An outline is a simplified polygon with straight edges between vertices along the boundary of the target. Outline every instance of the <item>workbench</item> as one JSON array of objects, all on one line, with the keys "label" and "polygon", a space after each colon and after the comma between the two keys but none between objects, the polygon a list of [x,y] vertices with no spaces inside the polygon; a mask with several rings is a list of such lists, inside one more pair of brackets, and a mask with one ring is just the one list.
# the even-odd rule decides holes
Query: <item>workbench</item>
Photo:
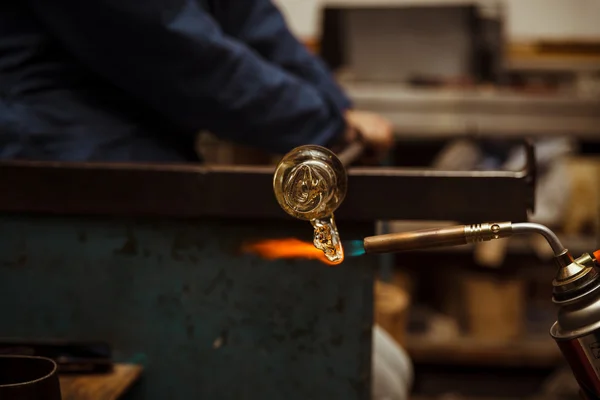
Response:
[{"label": "workbench", "polygon": [[[371,340],[373,317],[373,287],[378,259],[368,256],[349,258],[338,268],[309,260],[265,260],[240,253],[241,245],[248,240],[296,237],[311,242],[313,230],[309,223],[291,219],[278,206],[272,192],[272,167],[209,167],[183,165],[74,164],[13,162],[0,164],[0,291],[5,301],[0,302],[0,330],[3,336],[25,339],[60,339],[109,342],[116,362],[144,359],[142,377],[129,393],[133,399],[242,398],[367,400],[370,396]],[[533,171],[505,172],[456,172],[358,168],[350,170],[348,197],[336,215],[343,240],[359,239],[372,234],[377,219],[418,219],[435,217],[472,222],[483,220],[525,220],[533,198]]]},{"label": "workbench", "polygon": [[67,374],[59,376],[62,400],[117,400],[123,398],[140,377],[143,369],[141,366],[133,364],[116,364],[111,372],[91,374]]}]

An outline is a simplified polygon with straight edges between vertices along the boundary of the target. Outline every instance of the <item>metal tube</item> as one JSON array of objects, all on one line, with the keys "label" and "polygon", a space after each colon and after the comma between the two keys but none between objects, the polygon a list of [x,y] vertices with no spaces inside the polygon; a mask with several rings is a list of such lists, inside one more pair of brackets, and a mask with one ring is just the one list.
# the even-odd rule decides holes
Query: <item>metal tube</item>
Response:
[{"label": "metal tube", "polygon": [[543,225],[534,223],[513,223],[512,226],[512,230],[514,234],[519,234],[536,233],[542,235],[547,241],[551,247],[554,252],[555,256],[559,256],[565,252],[565,248],[560,241],[560,240],[554,232],[547,227]]},{"label": "metal tube", "polygon": [[351,143],[342,151],[337,155],[342,164],[347,167],[362,155],[365,149],[365,144],[361,141],[356,141]]},{"label": "metal tube", "polygon": [[512,232],[510,221],[500,223],[487,223],[467,225],[461,225],[442,228],[438,228],[369,237],[364,239],[364,247],[366,253],[375,253],[398,252],[408,251],[429,248],[463,245],[471,243],[491,240],[509,236]]},{"label": "metal tube", "polygon": [[364,238],[364,247],[366,253],[384,253],[408,251],[436,247],[454,246],[467,244],[464,226],[453,226],[453,227],[429,229],[410,232],[394,233]]},{"label": "metal tube", "polygon": [[366,253],[384,253],[408,251],[428,248],[454,246],[493,240],[508,237],[514,234],[536,233],[542,235],[550,245],[555,255],[563,264],[572,262],[571,257],[558,238],[550,229],[543,225],[531,223],[522,223],[498,222],[456,226],[382,235],[365,238],[363,244]]}]

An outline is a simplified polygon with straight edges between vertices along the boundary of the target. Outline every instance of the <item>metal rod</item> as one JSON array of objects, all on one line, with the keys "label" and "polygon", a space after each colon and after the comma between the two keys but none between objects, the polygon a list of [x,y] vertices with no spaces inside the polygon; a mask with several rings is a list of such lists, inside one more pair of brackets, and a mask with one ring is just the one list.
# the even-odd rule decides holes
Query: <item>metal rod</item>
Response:
[{"label": "metal rod", "polygon": [[364,239],[364,247],[366,253],[384,253],[408,251],[428,248],[454,246],[467,244],[464,226],[453,226],[453,227],[429,229],[409,232],[397,233],[393,233],[368,237]]},{"label": "metal rod", "polygon": [[449,227],[373,236],[365,238],[363,242],[366,253],[384,253],[408,251],[428,248],[454,246],[486,241],[508,237],[517,234],[536,233],[542,235],[550,245],[556,257],[563,256],[569,252],[562,244],[554,232],[545,226],[533,223],[522,223],[498,222],[467,225],[461,225]]},{"label": "metal rod", "polygon": [[514,234],[519,234],[536,233],[542,235],[547,241],[551,247],[556,256],[560,255],[565,252],[565,248],[555,233],[547,227],[543,225],[534,223],[513,223],[512,226],[512,230]]},{"label": "metal rod", "polygon": [[362,155],[365,149],[364,143],[360,141],[355,141],[350,144],[342,151],[338,155],[339,159],[346,168]]}]

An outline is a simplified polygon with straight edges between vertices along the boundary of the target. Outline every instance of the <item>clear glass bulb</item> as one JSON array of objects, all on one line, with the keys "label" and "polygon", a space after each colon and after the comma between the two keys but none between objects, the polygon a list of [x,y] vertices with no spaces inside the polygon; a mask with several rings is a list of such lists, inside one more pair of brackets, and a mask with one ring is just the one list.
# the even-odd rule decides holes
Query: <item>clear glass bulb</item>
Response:
[{"label": "clear glass bulb", "polygon": [[286,155],[278,164],[274,175],[273,186],[278,203],[287,213],[296,218],[310,221],[314,228],[314,243],[316,247],[323,251],[328,259],[333,262],[343,262],[343,250],[333,215],[345,197],[347,189],[347,177],[345,167],[333,152],[323,147],[314,145],[308,145],[296,148]]},{"label": "clear glass bulb", "polygon": [[314,219],[329,217],[339,206],[345,198],[347,187],[347,175],[343,165],[334,153],[324,147],[313,145],[309,145],[296,148],[286,155],[278,164],[274,175],[273,186],[276,198],[282,208],[289,214],[296,218],[310,221]]}]

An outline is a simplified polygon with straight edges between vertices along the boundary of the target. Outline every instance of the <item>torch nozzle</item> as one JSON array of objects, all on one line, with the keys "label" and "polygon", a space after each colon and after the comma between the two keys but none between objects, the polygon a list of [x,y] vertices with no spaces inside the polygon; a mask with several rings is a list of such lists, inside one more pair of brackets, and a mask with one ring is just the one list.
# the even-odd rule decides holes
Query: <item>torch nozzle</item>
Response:
[{"label": "torch nozzle", "polygon": [[542,235],[549,243],[557,257],[567,253],[557,236],[548,228],[542,225],[530,223],[497,222],[493,223],[486,223],[455,226],[381,235],[364,238],[365,253],[383,253],[400,252],[430,248],[462,245],[504,238],[514,234],[529,233],[537,233]]}]

